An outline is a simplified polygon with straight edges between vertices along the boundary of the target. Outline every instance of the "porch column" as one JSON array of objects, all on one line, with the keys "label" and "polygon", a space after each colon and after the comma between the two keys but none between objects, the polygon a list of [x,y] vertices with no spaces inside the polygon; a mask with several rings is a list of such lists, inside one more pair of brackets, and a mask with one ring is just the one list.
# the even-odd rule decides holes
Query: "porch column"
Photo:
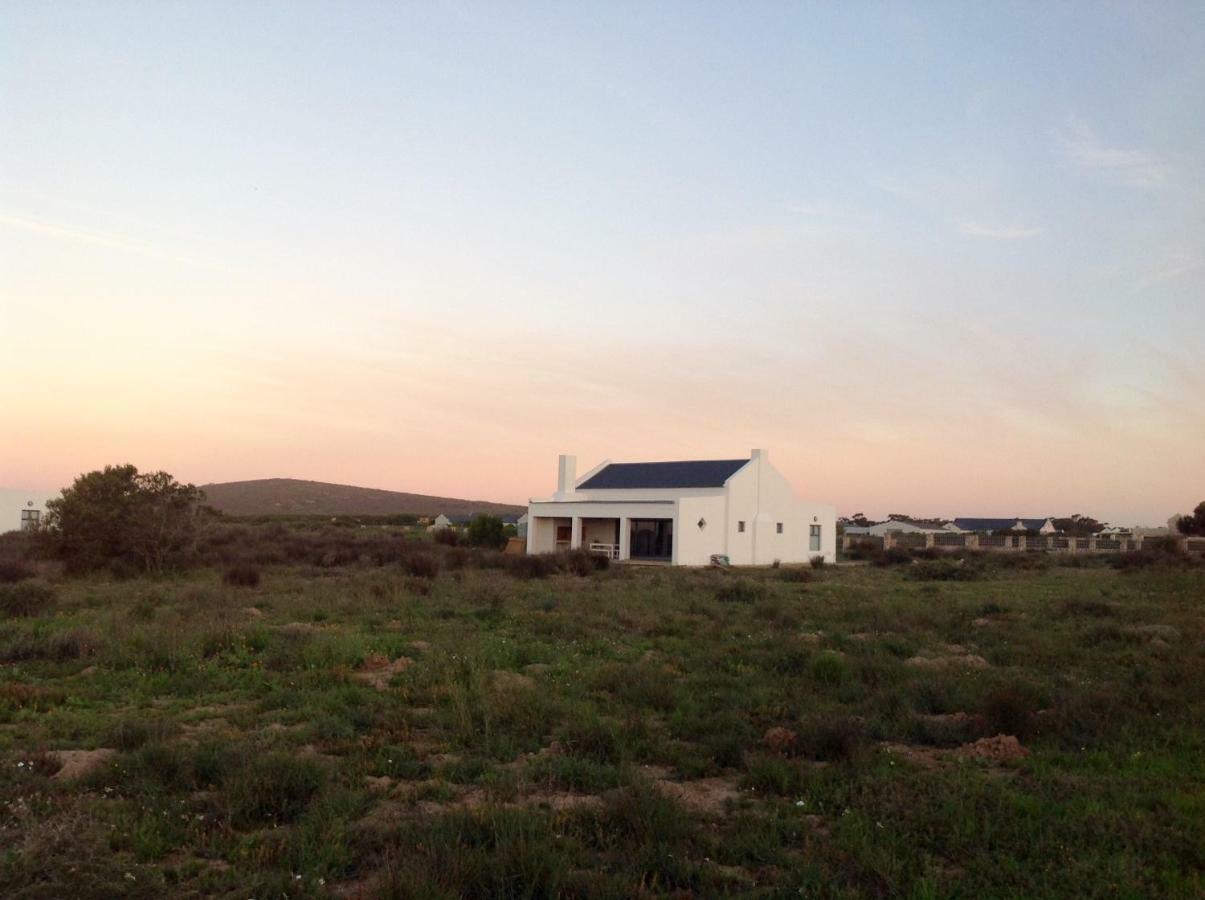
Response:
[{"label": "porch column", "polygon": [[581,547],[582,533],[582,518],[579,516],[573,516],[571,520],[571,530],[570,549],[578,549]]},{"label": "porch column", "polygon": [[630,559],[630,521],[628,517],[619,517],[619,560],[625,560]]}]

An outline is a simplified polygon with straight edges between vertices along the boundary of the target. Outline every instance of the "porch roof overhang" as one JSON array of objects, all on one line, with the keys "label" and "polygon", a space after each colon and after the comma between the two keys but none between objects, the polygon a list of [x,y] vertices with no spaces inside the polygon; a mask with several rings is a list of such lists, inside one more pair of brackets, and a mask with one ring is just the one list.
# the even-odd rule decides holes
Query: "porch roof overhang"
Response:
[{"label": "porch roof overhang", "polygon": [[637,518],[643,516],[658,518],[672,518],[676,509],[676,500],[648,500],[630,499],[601,500],[577,499],[575,500],[553,500],[531,501],[529,505],[529,515],[536,517],[550,517]]}]

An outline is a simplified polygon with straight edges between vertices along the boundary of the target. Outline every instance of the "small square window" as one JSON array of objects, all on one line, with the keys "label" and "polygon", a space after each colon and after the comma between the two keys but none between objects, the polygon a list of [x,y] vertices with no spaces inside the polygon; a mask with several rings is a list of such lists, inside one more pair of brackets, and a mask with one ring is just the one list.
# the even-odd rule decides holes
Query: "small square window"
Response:
[{"label": "small square window", "polygon": [[738,523],[738,533],[745,533],[745,521],[739,519]]},{"label": "small square window", "polygon": [[776,526],[776,532],[783,535],[784,527],[782,522],[778,522]]}]

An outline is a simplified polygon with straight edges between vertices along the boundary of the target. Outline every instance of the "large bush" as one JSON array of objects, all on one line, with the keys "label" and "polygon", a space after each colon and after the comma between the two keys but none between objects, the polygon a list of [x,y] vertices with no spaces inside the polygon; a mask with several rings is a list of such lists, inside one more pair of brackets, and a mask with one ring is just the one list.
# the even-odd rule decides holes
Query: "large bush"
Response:
[{"label": "large bush", "polygon": [[506,529],[504,524],[499,517],[486,514],[479,514],[470,522],[467,532],[467,540],[472,546],[496,549],[501,549],[507,543]]},{"label": "large bush", "polygon": [[198,510],[204,494],[191,484],[180,484],[166,472],[140,473],[133,465],[111,466],[79,476],[61,497],[48,503],[48,533],[55,549],[70,571],[83,572],[125,564],[156,573],[180,566],[189,559],[195,550]]}]

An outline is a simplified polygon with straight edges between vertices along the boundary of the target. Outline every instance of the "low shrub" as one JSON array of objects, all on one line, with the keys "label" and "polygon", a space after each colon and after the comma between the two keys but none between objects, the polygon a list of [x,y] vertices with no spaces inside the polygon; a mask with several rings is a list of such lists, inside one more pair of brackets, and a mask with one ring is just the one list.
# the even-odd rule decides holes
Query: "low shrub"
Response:
[{"label": "low shrub", "polygon": [[1032,734],[1034,718],[1037,705],[1032,692],[1023,687],[1010,685],[997,688],[989,693],[983,700],[982,713],[989,734],[1003,734],[1012,735],[1023,741]]},{"label": "low shrub", "polygon": [[861,728],[854,722],[848,719],[835,719],[810,724],[804,728],[800,737],[800,746],[803,754],[813,759],[829,762],[846,762],[855,758],[864,745],[864,737]]},{"label": "low shrub", "polygon": [[445,546],[452,547],[460,546],[461,541],[460,533],[457,529],[449,527],[445,527],[435,530],[433,533],[435,543]]},{"label": "low shrub", "polygon": [[835,686],[844,682],[848,675],[848,669],[843,657],[831,651],[821,653],[812,660],[810,671],[813,680],[824,685]]},{"label": "low shrub", "polygon": [[768,593],[766,586],[760,582],[738,577],[721,584],[716,590],[716,599],[721,602],[750,604],[764,599]]},{"label": "low shrub", "polygon": [[876,566],[885,567],[895,565],[910,565],[913,561],[913,557],[909,551],[901,547],[891,547],[886,550],[876,554],[873,558],[873,562]]},{"label": "low shrub", "polygon": [[95,635],[83,629],[74,629],[39,636],[28,634],[13,634],[0,644],[0,662],[15,662],[33,660],[61,661],[84,658],[95,653],[100,643]]},{"label": "low shrub", "polygon": [[608,569],[610,564],[609,557],[582,549],[569,551],[565,556],[565,567],[570,573],[582,577],[586,577],[596,572]]},{"label": "low shrub", "polygon": [[536,554],[508,557],[504,557],[506,560],[505,569],[516,578],[525,579],[534,579],[543,578],[556,573],[558,569],[555,558],[546,554]]},{"label": "low shrub", "polygon": [[968,581],[977,580],[982,577],[982,568],[964,561],[959,562],[922,560],[917,562],[908,572],[908,576],[914,580],[927,581]]},{"label": "low shrub", "polygon": [[779,575],[780,580],[790,583],[806,583],[813,580],[812,572],[806,569],[795,567],[790,568],[784,568],[780,570]]},{"label": "low shrub", "polygon": [[1064,618],[1084,617],[1103,618],[1113,616],[1116,611],[1114,606],[1104,601],[1075,599],[1064,601],[1059,608],[1059,617]]},{"label": "low shrub", "polygon": [[9,618],[35,616],[47,612],[54,606],[56,598],[54,590],[44,584],[28,581],[20,581],[15,583],[0,584],[0,615]]},{"label": "low shrub", "polygon": [[826,562],[823,556],[819,555],[815,555],[810,558],[810,564],[813,569],[821,569],[825,566]]},{"label": "low shrub", "polygon": [[259,586],[261,578],[261,571],[256,565],[249,563],[236,563],[226,569],[223,575],[223,582],[228,586],[255,588]]},{"label": "low shrub", "polygon": [[[402,564],[405,571],[410,575],[415,577],[431,579],[436,577],[440,570],[440,560],[434,554],[424,553],[416,553],[404,558]],[[437,535],[442,533],[446,530],[436,531]]]},{"label": "low shrub", "polygon": [[882,552],[881,541],[877,540],[862,540],[852,542],[843,552],[843,557],[852,560],[872,560],[877,558]]},{"label": "low shrub", "polygon": [[0,584],[10,584],[33,578],[36,574],[35,570],[27,563],[15,560],[0,561]]},{"label": "low shrub", "polygon": [[261,756],[251,757],[246,764],[233,772],[225,779],[224,792],[231,824],[239,828],[253,827],[258,825],[288,823],[300,817],[324,784],[324,771],[316,761],[279,752],[274,752]]}]

